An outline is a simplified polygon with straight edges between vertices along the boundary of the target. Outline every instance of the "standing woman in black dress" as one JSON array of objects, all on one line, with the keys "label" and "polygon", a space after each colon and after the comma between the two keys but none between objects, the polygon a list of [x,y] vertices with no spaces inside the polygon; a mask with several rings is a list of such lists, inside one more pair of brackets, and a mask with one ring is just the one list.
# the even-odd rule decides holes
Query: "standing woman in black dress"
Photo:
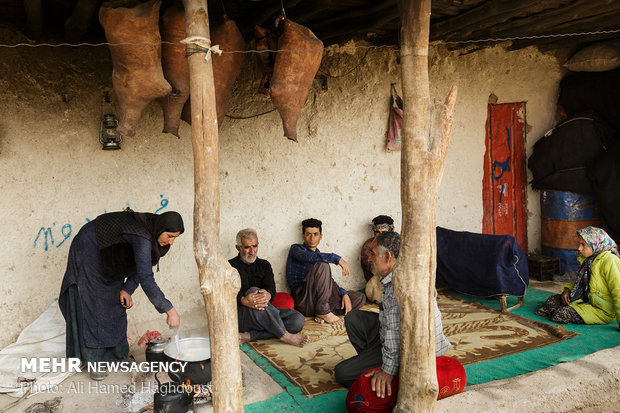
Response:
[{"label": "standing woman in black dress", "polygon": [[[178,236],[184,232],[182,217],[176,212],[172,211],[161,214],[141,213],[128,210],[104,214],[83,226],[71,243],[66,270],[60,292],[59,305],[66,322],[66,356],[80,359],[82,363],[121,360],[128,356],[129,346],[127,340],[127,321],[126,310],[132,307],[133,301],[131,296],[139,284],[157,311],[167,314],[167,323],[172,330],[180,326],[180,317],[171,303],[167,299],[154,280],[153,266],[158,265],[160,258],[165,255]],[[106,373],[91,371],[91,379],[102,380]]]}]

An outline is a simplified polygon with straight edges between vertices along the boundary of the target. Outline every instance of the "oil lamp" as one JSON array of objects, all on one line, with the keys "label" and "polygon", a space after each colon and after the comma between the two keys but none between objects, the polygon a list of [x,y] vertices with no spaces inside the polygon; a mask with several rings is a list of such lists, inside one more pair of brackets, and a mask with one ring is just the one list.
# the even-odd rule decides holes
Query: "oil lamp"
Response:
[{"label": "oil lamp", "polygon": [[99,141],[102,145],[102,150],[115,150],[120,149],[120,144],[122,141],[122,136],[118,133],[117,129],[119,122],[116,118],[114,114],[107,113],[103,115],[100,124]]}]

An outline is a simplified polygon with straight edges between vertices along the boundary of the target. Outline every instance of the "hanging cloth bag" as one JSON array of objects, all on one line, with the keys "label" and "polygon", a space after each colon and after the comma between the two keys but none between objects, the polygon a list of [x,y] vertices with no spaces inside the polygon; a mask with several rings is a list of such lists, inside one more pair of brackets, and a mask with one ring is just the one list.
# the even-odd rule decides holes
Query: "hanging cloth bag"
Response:
[{"label": "hanging cloth bag", "polygon": [[388,125],[386,149],[390,151],[397,151],[401,149],[401,132],[403,120],[403,102],[400,96],[397,94],[394,82],[391,85],[391,106],[388,121]]}]

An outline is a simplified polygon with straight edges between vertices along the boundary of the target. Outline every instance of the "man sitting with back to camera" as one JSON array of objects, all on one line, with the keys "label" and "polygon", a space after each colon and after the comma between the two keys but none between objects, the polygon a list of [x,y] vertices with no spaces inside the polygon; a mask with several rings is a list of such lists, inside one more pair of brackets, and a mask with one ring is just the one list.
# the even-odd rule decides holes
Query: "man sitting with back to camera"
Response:
[{"label": "man sitting with back to camera", "polygon": [[257,257],[258,243],[258,237],[255,230],[248,228],[239,231],[236,237],[236,249],[240,252],[237,256],[229,260],[230,265],[237,269],[241,278],[241,288],[237,297],[239,340],[240,344],[250,341],[268,338],[276,337],[285,343],[301,347],[308,343],[308,335],[295,334],[302,330],[305,323],[305,317],[296,310],[287,308],[276,308],[271,302],[277,293],[272,268],[269,262]]},{"label": "man sitting with back to camera", "polygon": [[346,290],[342,288],[333,280],[329,264],[336,264],[341,266],[343,275],[347,276],[350,272],[348,263],[336,253],[323,253],[319,251],[318,246],[322,238],[322,222],[317,219],[311,218],[302,221],[302,232],[303,244],[294,244],[290,247],[286,267],[286,278],[297,309],[306,316],[315,317],[315,321],[319,323],[342,324],[342,319],[337,315],[342,315],[365,304],[365,295],[359,292]]}]

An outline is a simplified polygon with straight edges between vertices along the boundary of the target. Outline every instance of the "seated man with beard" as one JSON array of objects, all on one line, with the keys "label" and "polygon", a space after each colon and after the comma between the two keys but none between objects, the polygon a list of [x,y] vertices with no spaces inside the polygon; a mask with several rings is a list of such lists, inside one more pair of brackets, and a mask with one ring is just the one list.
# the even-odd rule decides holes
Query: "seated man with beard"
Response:
[{"label": "seated man with beard", "polygon": [[236,249],[240,252],[237,256],[229,260],[230,265],[238,270],[241,278],[241,288],[237,297],[239,340],[240,344],[250,341],[267,338],[276,337],[285,343],[301,347],[308,343],[308,335],[295,334],[301,331],[305,323],[305,317],[296,310],[285,308],[280,309],[270,304],[276,293],[276,287],[272,268],[269,262],[257,257],[258,243],[257,233],[253,229],[247,228],[238,232],[236,239]]}]

